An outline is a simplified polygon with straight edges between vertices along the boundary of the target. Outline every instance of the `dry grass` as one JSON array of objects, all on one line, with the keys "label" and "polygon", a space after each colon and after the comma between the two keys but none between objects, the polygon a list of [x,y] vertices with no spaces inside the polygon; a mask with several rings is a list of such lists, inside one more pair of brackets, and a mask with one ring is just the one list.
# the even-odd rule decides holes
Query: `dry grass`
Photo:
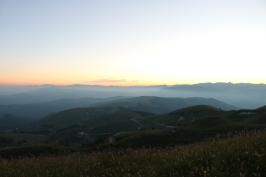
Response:
[{"label": "dry grass", "polygon": [[64,176],[83,176],[96,177],[119,176],[123,177],[128,176],[148,177],[153,176],[163,177],[176,176],[193,177],[191,176],[214,177],[230,176],[234,177],[261,176],[266,176],[266,130],[255,130],[253,131],[244,131],[236,133],[227,133],[227,139],[220,139],[218,135],[207,142],[197,143],[189,145],[171,147],[167,148],[151,148],[108,150],[87,154],[83,154],[75,156],[48,156],[35,158],[31,157],[10,160],[0,159],[0,169],[2,177],[16,176],[17,177],[23,176],[27,177]]}]

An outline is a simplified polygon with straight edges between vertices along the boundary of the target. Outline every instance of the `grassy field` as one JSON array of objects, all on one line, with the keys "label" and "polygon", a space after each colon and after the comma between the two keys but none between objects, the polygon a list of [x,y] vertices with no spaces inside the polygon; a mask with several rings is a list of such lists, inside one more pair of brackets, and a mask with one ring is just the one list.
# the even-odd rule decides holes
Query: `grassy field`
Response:
[{"label": "grassy field", "polygon": [[54,144],[44,145],[46,144],[40,144],[36,145],[31,145],[16,147],[11,147],[1,148],[0,151],[0,158],[11,159],[18,159],[32,157],[42,157],[54,155],[58,156],[59,155],[65,155],[70,154],[70,153],[75,151],[75,149],[69,148],[68,148]]},{"label": "grassy field", "polygon": [[103,151],[95,151],[91,153],[72,154],[68,155],[33,157],[28,157],[16,159],[6,159],[0,158],[0,169],[2,177],[25,176],[30,177],[43,176],[41,177],[50,176],[93,176],[119,176],[123,177],[127,176],[148,177],[172,177],[176,176],[191,177],[198,176],[207,177],[225,177],[223,176],[233,177],[266,176],[266,130],[248,131],[244,131],[234,133],[228,133],[226,139],[219,138],[219,135],[205,142],[201,142],[188,145],[183,145],[171,147],[161,148],[156,147],[150,148],[107,149]]}]

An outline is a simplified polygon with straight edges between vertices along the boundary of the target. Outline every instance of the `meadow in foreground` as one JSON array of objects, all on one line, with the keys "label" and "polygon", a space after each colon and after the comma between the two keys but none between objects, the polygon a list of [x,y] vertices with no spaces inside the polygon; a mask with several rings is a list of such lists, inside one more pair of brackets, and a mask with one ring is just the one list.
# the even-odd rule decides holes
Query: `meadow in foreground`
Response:
[{"label": "meadow in foreground", "polygon": [[230,176],[234,177],[238,176],[242,177],[253,176],[266,176],[266,130],[261,130],[247,131],[243,130],[242,132],[229,133],[226,139],[219,138],[219,135],[209,141],[187,145],[164,148],[117,149],[95,152],[87,154],[81,154],[73,156],[54,156],[32,157],[27,157],[16,159],[0,159],[0,169],[2,177],[17,176],[34,177],[38,176],[42,177],[49,176],[82,176],[97,177],[122,176],[120,177],[130,176],[143,177],[156,176],[160,177],[179,176],[189,177],[195,176],[210,177],[219,176]]}]

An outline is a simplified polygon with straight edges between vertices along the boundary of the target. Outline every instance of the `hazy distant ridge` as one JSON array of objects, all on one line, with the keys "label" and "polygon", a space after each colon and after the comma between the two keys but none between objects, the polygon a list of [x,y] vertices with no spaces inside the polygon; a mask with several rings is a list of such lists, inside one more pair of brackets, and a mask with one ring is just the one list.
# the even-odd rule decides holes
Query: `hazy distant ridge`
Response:
[{"label": "hazy distant ridge", "polygon": [[227,83],[201,83],[199,84],[187,85],[185,84],[169,86],[164,85],[150,86],[110,86],[88,85],[83,85],[55,86],[51,85],[35,86],[28,86],[19,88],[15,87],[0,87],[0,105],[15,104],[26,104],[40,102],[48,102],[63,99],[73,99],[89,97],[99,98],[103,98],[119,96],[130,97],[147,96],[170,97],[180,97],[184,98],[191,97],[196,97],[213,98],[232,105],[242,108],[254,109],[262,106],[266,104],[266,84],[259,84],[241,83],[237,84]]}]

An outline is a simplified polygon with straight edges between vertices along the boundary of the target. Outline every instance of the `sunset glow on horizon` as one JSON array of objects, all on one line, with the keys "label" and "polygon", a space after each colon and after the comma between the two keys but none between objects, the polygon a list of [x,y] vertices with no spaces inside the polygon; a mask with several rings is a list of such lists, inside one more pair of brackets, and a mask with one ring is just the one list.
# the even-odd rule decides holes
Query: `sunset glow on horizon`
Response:
[{"label": "sunset glow on horizon", "polygon": [[67,1],[9,1],[5,0],[0,2],[0,85],[41,85],[45,84],[60,85],[66,85],[79,84],[83,85],[128,86],[191,84],[210,82],[221,82],[266,84],[265,64],[266,56],[266,2],[262,0],[247,1],[243,0],[232,1],[228,0],[222,1],[179,1],[173,0],[161,1],[157,0],[133,1]]}]

